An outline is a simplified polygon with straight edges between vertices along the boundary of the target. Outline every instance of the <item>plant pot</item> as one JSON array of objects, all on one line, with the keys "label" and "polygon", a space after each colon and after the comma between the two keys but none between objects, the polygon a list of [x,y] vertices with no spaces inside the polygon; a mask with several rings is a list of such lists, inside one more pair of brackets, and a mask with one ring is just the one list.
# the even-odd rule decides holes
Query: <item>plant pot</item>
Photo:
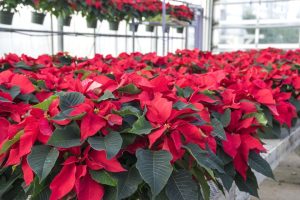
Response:
[{"label": "plant pot", "polygon": [[119,27],[119,22],[110,21],[109,24],[109,29],[113,31],[118,31]]},{"label": "plant pot", "polygon": [[165,28],[165,33],[169,33],[170,29],[169,25],[168,27],[167,25]]},{"label": "plant pot", "polygon": [[97,22],[99,21],[95,20],[87,20],[87,27],[89,28],[93,28],[93,29],[97,28]]},{"label": "plant pot", "polygon": [[44,21],[46,15],[43,13],[32,12],[31,21],[32,23],[36,24],[43,25]]},{"label": "plant pot", "polygon": [[151,25],[146,25],[146,31],[149,32],[154,32],[155,27]]},{"label": "plant pot", "polygon": [[68,17],[64,17],[63,20],[63,25],[66,26],[70,26],[72,18],[71,16],[66,16]]},{"label": "plant pot", "polygon": [[129,24],[129,26],[130,31],[134,32],[132,31],[137,32],[138,30],[139,24],[134,24],[133,23]]},{"label": "plant pot", "polygon": [[13,20],[14,13],[7,11],[0,11],[0,23],[2,24],[11,25]]},{"label": "plant pot", "polygon": [[182,34],[184,31],[184,27],[177,27],[176,29],[177,33],[178,33]]}]

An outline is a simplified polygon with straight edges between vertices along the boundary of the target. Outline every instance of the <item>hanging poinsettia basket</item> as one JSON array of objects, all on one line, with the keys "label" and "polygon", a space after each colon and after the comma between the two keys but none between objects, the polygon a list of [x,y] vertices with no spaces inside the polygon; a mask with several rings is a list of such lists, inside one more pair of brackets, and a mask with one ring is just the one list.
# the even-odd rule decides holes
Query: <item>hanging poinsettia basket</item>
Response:
[{"label": "hanging poinsettia basket", "polygon": [[149,32],[154,32],[155,26],[151,25],[146,25],[146,31]]},{"label": "hanging poinsettia basket", "polygon": [[70,26],[72,18],[71,16],[67,16],[63,18],[63,25],[66,26]]},{"label": "hanging poinsettia basket", "polygon": [[13,13],[9,11],[0,11],[0,22],[1,24],[10,25],[12,24],[14,13]]},{"label": "hanging poinsettia basket", "polygon": [[177,33],[182,34],[184,31],[184,27],[177,27],[176,30]]},{"label": "hanging poinsettia basket", "polygon": [[169,33],[170,31],[170,26],[166,26],[164,31],[165,33]]},{"label": "hanging poinsettia basket", "polygon": [[130,25],[129,23],[129,30],[133,32],[133,31],[136,32],[138,31],[139,24],[135,23],[131,23]]},{"label": "hanging poinsettia basket", "polygon": [[93,29],[97,28],[98,21],[96,20],[87,20],[87,27],[90,28],[95,28]]},{"label": "hanging poinsettia basket", "polygon": [[113,31],[118,31],[119,27],[119,22],[117,21],[110,21],[109,24],[109,29]]},{"label": "hanging poinsettia basket", "polygon": [[31,18],[31,22],[35,24],[43,25],[44,24],[44,20],[46,16],[46,14],[37,12],[32,12]]}]

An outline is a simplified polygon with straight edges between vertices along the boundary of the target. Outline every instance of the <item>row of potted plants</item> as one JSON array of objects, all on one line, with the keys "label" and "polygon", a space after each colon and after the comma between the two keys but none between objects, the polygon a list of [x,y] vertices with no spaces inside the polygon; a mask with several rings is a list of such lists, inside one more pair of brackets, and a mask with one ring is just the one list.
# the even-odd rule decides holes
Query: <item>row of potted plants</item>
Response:
[{"label": "row of potted plants", "polygon": [[1,185],[5,185],[0,194],[1,199],[46,199],[54,200],[59,199],[97,200],[102,199],[188,199],[193,200],[210,199],[210,182],[214,184],[222,191],[230,189],[234,182],[240,190],[258,197],[258,186],[253,170],[273,178],[272,171],[268,163],[260,156],[260,152],[267,152],[259,138],[274,133],[279,134],[281,128],[289,128],[296,122],[300,108],[299,96],[300,90],[300,51],[285,51],[277,49],[266,49],[259,51],[235,52],[216,55],[206,52],[184,50],[162,57],[155,54],[123,53],[117,57],[97,55],[92,59],[72,57],[62,52],[54,56],[44,55],[34,58],[24,55],[8,54],[0,60],[0,166]]},{"label": "row of potted plants", "polygon": [[[119,22],[123,20],[130,21],[134,18],[136,21],[141,22],[146,20],[155,19],[161,15],[162,3],[160,0],[137,1],[131,0],[126,1],[112,0],[88,0],[84,1],[72,0],[54,0],[50,1],[46,0],[6,0],[0,2],[0,23],[7,24],[12,24],[13,14],[18,10],[18,6],[30,6],[37,11],[32,13],[32,22],[38,24],[43,24],[46,12],[48,12],[63,19],[63,23],[65,26],[69,26],[71,21],[71,16],[76,13],[79,13],[86,18],[88,28],[94,28],[97,26],[97,22],[105,20],[109,22],[111,30],[118,30]],[[194,16],[193,12],[186,6],[182,5],[179,6],[175,5],[167,4],[167,13],[170,18],[182,21],[191,22]]]}]

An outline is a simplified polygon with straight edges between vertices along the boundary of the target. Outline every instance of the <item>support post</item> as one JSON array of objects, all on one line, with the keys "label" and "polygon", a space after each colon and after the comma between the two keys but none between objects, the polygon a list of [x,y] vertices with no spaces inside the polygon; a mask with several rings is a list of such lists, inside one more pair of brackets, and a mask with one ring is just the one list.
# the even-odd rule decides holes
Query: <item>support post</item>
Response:
[{"label": "support post", "polygon": [[125,37],[126,35],[125,40],[125,52],[128,52],[128,36],[127,38],[128,34],[128,23],[126,20],[125,33]]},{"label": "support post", "polygon": [[94,36],[93,34],[94,38],[94,54],[98,53],[97,52],[97,44],[96,39],[97,41],[96,32],[96,27],[94,30]]},{"label": "support post", "polygon": [[202,50],[203,50],[203,8],[198,8],[200,9],[196,9],[195,16],[195,40],[194,47],[199,49]]},{"label": "support post", "polygon": [[58,52],[63,52],[64,50],[64,41],[63,26],[63,21],[62,17],[58,17],[58,19],[57,28],[59,33],[58,36],[58,43],[57,48],[58,46]]},{"label": "support post", "polygon": [[155,30],[155,52],[158,52],[158,27],[156,27]]},{"label": "support post", "polygon": [[53,30],[54,32],[53,27],[53,16],[51,13],[50,17],[51,21],[51,54],[54,55],[54,35]]},{"label": "support post", "polygon": [[135,52],[135,26],[134,28],[135,24],[135,21],[133,17],[132,20],[132,27],[133,25],[132,30],[132,52]]},{"label": "support post", "polygon": [[165,0],[163,0],[162,5],[162,32],[163,40],[162,45],[163,43],[163,48],[162,48],[163,50],[162,54],[164,57],[165,53],[165,49],[166,41],[165,42],[166,38],[165,36],[166,26],[166,4]]}]

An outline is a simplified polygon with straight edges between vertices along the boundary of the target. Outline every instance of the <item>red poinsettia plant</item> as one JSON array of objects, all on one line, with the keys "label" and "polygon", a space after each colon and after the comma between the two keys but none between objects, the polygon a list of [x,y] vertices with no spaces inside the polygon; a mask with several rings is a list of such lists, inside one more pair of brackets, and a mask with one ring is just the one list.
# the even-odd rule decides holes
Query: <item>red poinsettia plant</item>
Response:
[{"label": "red poinsettia plant", "polygon": [[191,23],[193,21],[194,17],[194,12],[188,7],[184,5],[172,5],[170,8],[169,13],[170,11],[170,15],[176,19],[183,21],[186,21]]},{"label": "red poinsettia plant", "polygon": [[259,138],[273,132],[278,133],[281,127],[291,127],[297,117],[300,82],[298,71],[300,61],[299,57],[300,51],[285,51],[274,49],[267,49],[259,51],[236,52],[214,55],[198,51],[184,50],[162,57],[152,53],[147,54],[135,53],[129,54],[123,53],[117,57],[97,55],[91,59],[79,58],[60,53],[54,56],[42,55],[35,59],[25,55],[19,56],[10,53],[0,60],[0,125],[1,131],[0,144],[1,184],[6,186],[0,193],[2,199],[41,199],[131,199],[154,198],[173,199],[178,197],[196,199],[200,198],[209,199],[210,192],[208,182],[229,190],[233,182],[242,190],[256,196],[258,187],[253,170],[273,178],[272,170],[266,161],[260,156],[260,152],[267,152]]}]

